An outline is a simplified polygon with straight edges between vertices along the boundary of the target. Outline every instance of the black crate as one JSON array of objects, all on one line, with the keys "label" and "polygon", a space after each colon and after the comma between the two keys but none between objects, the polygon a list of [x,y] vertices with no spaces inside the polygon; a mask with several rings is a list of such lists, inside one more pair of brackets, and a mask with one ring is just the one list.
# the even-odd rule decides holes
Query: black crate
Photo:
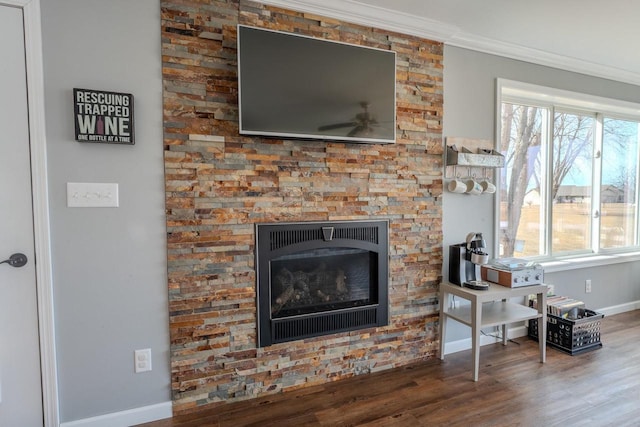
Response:
[{"label": "black crate", "polygon": [[[547,343],[551,346],[569,354],[573,355],[603,347],[600,338],[601,321],[604,315],[591,310],[579,308],[577,319],[572,319],[564,318],[548,314],[547,317]],[[528,336],[534,339],[538,340],[538,319],[529,320],[528,331]]]}]

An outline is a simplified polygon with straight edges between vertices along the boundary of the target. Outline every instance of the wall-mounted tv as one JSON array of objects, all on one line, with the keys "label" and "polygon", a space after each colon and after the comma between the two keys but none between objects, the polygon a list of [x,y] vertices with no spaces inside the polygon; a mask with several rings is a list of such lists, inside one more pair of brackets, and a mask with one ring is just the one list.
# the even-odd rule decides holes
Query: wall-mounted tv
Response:
[{"label": "wall-mounted tv", "polygon": [[396,54],[392,51],[318,39],[299,35],[238,25],[239,120],[241,134],[258,135],[287,138],[307,138],[356,142],[383,143],[394,143],[396,126],[395,105],[395,88]]}]

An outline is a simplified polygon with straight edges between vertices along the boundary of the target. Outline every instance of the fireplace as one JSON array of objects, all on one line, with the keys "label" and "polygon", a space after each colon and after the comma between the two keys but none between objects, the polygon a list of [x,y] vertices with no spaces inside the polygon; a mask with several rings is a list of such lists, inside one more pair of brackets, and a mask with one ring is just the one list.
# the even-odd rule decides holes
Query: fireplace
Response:
[{"label": "fireplace", "polygon": [[340,332],[388,325],[388,221],[378,221],[315,222],[262,224],[256,224],[256,249],[258,321],[258,346],[262,347],[278,343]]}]

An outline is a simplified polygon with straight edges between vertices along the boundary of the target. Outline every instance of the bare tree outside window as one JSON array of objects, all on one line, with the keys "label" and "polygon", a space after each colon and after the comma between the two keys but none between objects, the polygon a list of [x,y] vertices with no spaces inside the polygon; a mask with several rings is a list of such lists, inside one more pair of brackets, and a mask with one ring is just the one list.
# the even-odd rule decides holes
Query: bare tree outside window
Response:
[{"label": "bare tree outside window", "polygon": [[[540,196],[542,175],[540,158],[542,137],[542,125],[547,110],[536,107],[502,103],[502,124],[500,145],[499,150],[505,154],[505,167],[502,174],[502,188],[500,209],[501,251],[503,256],[513,256],[516,251],[516,241],[528,241],[527,246],[534,246],[536,251],[539,243],[540,205]],[[522,218],[524,208],[525,217]],[[529,194],[529,200],[525,201]],[[521,248],[518,252],[523,252]]]},{"label": "bare tree outside window", "polygon": [[[637,180],[639,125],[638,120],[624,120],[606,117],[600,112],[587,113],[525,103],[503,102],[501,106],[501,120],[499,149],[505,155],[506,165],[501,174],[500,211],[500,256],[532,257],[587,253],[609,248],[623,248],[638,244]],[[592,234],[594,224],[599,231],[597,235]],[[600,181],[594,182],[599,175]]]},{"label": "bare tree outside window", "polygon": [[551,219],[552,231],[551,250],[552,254],[558,254],[582,251],[589,251],[591,247],[593,160],[593,155],[595,122],[595,115],[580,114],[565,112],[556,112],[553,125],[552,198],[552,212]]}]

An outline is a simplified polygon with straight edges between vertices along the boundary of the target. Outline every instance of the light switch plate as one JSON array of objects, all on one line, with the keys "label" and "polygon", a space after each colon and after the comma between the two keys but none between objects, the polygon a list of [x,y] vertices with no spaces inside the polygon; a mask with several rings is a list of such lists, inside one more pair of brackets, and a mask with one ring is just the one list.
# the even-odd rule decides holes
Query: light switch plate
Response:
[{"label": "light switch plate", "polygon": [[67,207],[119,207],[118,188],[118,183],[67,183]]}]

